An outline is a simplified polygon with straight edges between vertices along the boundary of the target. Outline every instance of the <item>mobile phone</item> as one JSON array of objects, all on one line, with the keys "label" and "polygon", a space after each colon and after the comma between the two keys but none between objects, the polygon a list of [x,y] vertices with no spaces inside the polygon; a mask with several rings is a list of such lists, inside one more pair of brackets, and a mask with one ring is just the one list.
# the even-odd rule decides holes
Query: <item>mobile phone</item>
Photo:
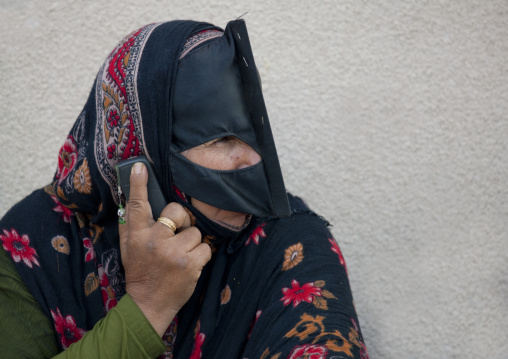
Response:
[{"label": "mobile phone", "polygon": [[118,182],[127,201],[129,201],[131,168],[135,163],[140,162],[144,164],[148,171],[148,182],[147,186],[148,196],[148,200],[152,210],[152,214],[155,220],[159,219],[160,214],[167,204],[165,197],[155,175],[155,173],[151,164],[145,156],[138,156],[121,161],[116,166]]}]

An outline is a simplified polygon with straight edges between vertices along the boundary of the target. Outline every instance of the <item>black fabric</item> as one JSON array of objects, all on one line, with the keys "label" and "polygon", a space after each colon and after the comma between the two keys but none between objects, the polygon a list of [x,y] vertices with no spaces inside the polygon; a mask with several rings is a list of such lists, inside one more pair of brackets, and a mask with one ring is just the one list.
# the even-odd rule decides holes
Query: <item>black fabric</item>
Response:
[{"label": "black fabric", "polygon": [[[225,29],[224,36],[215,39],[193,51],[180,60],[175,86],[173,114],[174,114],[171,164],[175,185],[189,195],[212,206],[236,212],[252,214],[262,217],[269,216],[280,217],[289,216],[290,210],[278,158],[265,107],[258,75],[244,21],[231,21]],[[248,144],[262,156],[262,167],[246,172],[247,169],[220,171],[205,168],[184,160],[178,153],[217,138],[226,136],[235,136]]]}]

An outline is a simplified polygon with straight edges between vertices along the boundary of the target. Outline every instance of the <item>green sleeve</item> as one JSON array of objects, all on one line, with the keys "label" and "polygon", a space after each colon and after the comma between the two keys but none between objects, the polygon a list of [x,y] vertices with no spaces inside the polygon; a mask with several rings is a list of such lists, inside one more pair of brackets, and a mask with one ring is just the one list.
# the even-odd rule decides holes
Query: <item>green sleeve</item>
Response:
[{"label": "green sleeve", "polygon": [[2,357],[11,358],[84,358],[155,358],[164,352],[165,346],[157,333],[129,295],[125,295],[106,317],[97,323],[92,330],[88,331],[79,342],[73,344],[66,350],[58,355],[57,338],[53,324],[44,314],[15,269],[9,255],[0,246],[0,345]]}]

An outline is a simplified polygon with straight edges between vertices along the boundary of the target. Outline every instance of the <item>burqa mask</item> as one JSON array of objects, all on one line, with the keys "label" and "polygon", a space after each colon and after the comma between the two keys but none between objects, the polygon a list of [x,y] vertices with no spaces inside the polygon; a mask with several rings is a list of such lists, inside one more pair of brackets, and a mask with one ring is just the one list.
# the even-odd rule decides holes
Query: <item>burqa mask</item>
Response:
[{"label": "burqa mask", "polygon": [[[173,135],[171,147],[171,163],[173,183],[186,194],[212,206],[226,210],[250,214],[261,217],[269,216],[282,217],[290,215],[290,209],[260,84],[244,20],[229,22],[223,35],[207,42],[193,50],[180,60],[173,96]],[[233,135],[251,146],[263,158],[258,164],[245,168],[233,170],[215,170],[198,165],[186,159],[179,153],[217,138]]]}]

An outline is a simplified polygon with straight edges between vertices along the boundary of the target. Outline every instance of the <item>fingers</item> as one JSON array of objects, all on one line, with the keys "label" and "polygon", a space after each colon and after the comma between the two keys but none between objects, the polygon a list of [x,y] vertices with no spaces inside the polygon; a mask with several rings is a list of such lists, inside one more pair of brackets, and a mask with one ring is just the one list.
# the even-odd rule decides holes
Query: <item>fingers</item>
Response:
[{"label": "fingers", "polygon": [[[190,227],[191,223],[191,220],[189,215],[183,206],[175,202],[172,202],[167,205],[161,213],[161,217],[165,217],[173,221],[177,229],[175,232],[179,232],[183,229]],[[163,231],[174,232],[170,228],[162,223],[158,222],[153,225],[159,227],[159,230],[165,230]]]},{"label": "fingers", "polygon": [[141,162],[137,162],[132,166],[130,180],[130,189],[129,200],[127,206],[127,212],[126,216],[128,225],[130,230],[139,230],[145,228],[150,225],[153,221],[151,209],[148,199],[147,185],[148,179],[148,172],[145,165]]}]

